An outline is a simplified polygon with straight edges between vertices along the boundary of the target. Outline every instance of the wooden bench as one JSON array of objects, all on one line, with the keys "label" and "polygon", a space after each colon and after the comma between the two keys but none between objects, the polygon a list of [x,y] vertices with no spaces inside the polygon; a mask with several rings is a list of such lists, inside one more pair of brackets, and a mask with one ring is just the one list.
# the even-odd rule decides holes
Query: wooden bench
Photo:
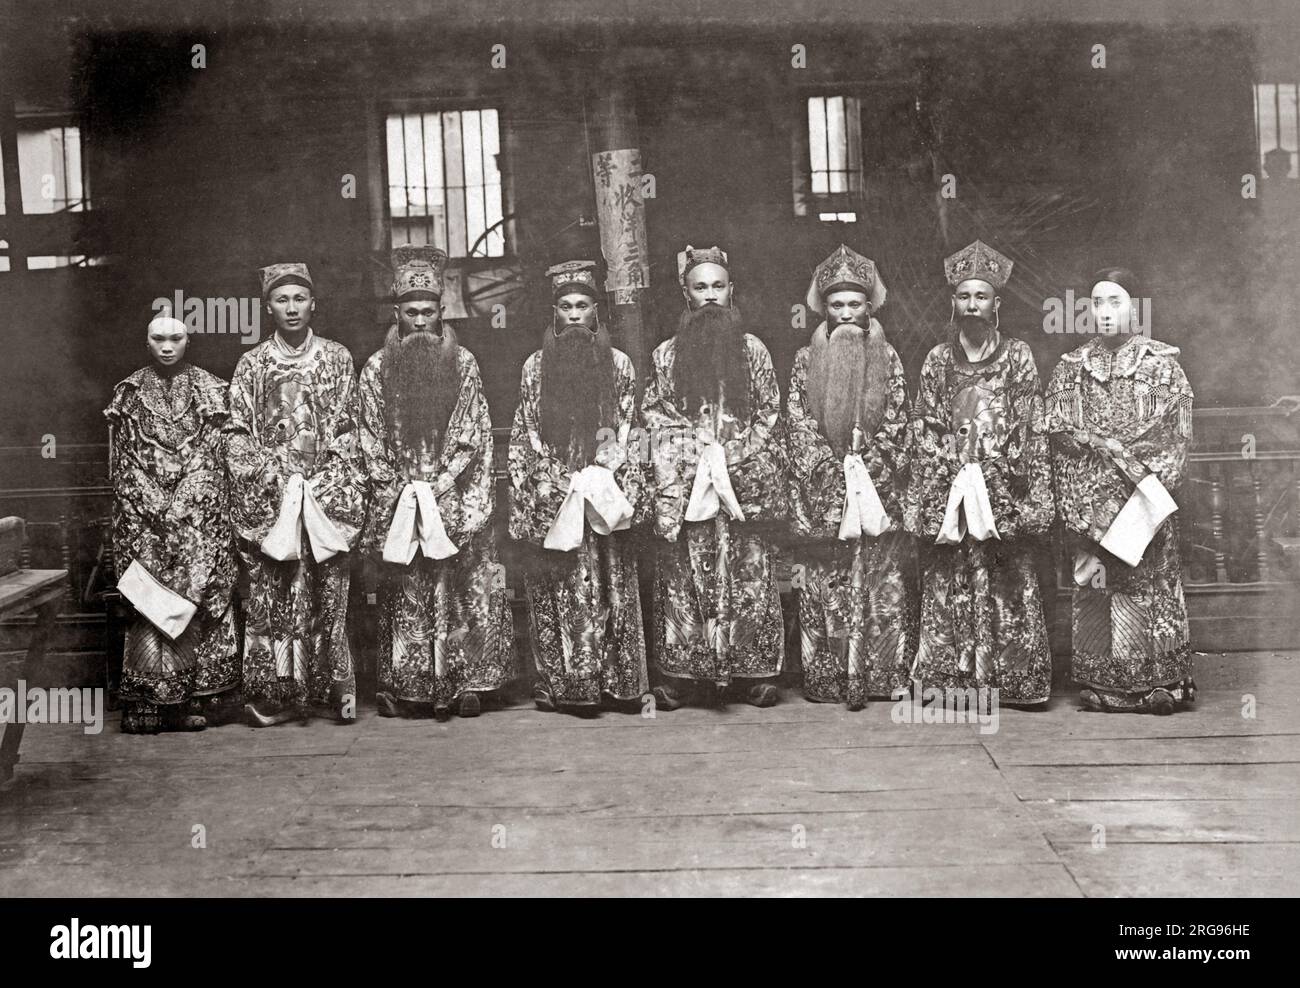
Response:
[{"label": "wooden bench", "polygon": [[[26,569],[10,573],[0,578],[0,620],[35,610],[36,620],[26,654],[13,687],[20,680],[32,683],[44,659],[47,643],[65,593],[67,570],[38,570]],[[0,745],[0,785],[12,778],[13,768],[19,758],[18,750],[26,724],[18,722],[0,725],[3,735]]]}]

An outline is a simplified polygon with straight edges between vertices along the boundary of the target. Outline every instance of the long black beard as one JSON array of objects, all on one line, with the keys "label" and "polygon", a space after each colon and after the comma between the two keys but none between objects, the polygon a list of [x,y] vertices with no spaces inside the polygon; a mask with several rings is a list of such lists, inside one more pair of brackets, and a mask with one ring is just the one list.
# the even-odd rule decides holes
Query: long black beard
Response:
[{"label": "long black beard", "polygon": [[571,466],[590,466],[601,443],[600,430],[617,428],[618,410],[613,353],[606,330],[601,325],[595,335],[581,325],[561,328],[558,334],[551,327],[546,331],[541,360],[539,406],[539,430],[543,441],[568,459]]},{"label": "long black beard", "polygon": [[725,390],[724,399],[728,412],[744,423],[751,414],[750,379],[744,331],[738,310],[707,304],[698,309],[683,313],[676,336],[676,350],[673,369],[674,385],[680,409],[689,417],[696,417],[704,403],[717,404],[720,383]]},{"label": "long black beard", "polygon": [[439,453],[441,441],[458,400],[461,384],[458,360],[458,347],[454,331],[445,323],[441,337],[429,332],[413,332],[402,338],[397,325],[390,328],[384,344],[381,379],[388,435],[404,446],[417,449],[423,442],[435,454]]}]

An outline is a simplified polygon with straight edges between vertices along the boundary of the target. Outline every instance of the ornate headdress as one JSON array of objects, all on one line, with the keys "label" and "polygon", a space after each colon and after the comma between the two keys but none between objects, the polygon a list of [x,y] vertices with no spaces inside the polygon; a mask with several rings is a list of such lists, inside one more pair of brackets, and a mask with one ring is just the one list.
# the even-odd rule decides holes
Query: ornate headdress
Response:
[{"label": "ornate headdress", "polygon": [[421,293],[440,298],[443,293],[443,274],[448,258],[447,253],[432,245],[405,245],[394,248],[391,253],[391,260],[394,271],[392,291],[395,301]]},{"label": "ornate headdress", "polygon": [[872,260],[841,244],[837,249],[817,266],[810,283],[806,297],[807,306],[819,314],[824,314],[824,299],[831,290],[839,289],[860,291],[868,296],[874,313],[885,303],[887,291]]},{"label": "ornate headdress", "polygon": [[299,262],[282,262],[269,265],[259,269],[262,292],[264,298],[272,291],[281,285],[289,283],[300,284],[314,290],[314,286],[307,264]]},{"label": "ornate headdress", "polygon": [[945,275],[948,282],[954,288],[963,281],[973,279],[986,281],[997,289],[1003,288],[1010,277],[1014,263],[1007,257],[981,241],[977,240],[947,258],[944,263]]},{"label": "ornate headdress", "polygon": [[688,272],[700,264],[707,263],[717,264],[730,272],[727,252],[716,246],[705,248],[695,248],[688,244],[685,249],[677,254],[677,265],[679,282],[685,285],[685,277]]},{"label": "ornate headdress", "polygon": [[545,275],[551,279],[552,298],[556,299],[566,294],[579,292],[587,294],[598,301],[600,296],[595,277],[596,263],[588,260],[570,260],[552,266],[546,270]]}]

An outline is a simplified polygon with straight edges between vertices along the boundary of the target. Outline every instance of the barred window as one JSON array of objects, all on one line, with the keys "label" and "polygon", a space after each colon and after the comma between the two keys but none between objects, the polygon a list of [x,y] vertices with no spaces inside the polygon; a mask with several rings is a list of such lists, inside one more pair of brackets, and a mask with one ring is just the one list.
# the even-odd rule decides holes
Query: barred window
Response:
[{"label": "barred window", "polygon": [[809,97],[808,102],[808,116],[811,189],[814,195],[822,195],[861,192],[863,176],[860,124],[860,101],[854,97],[832,96],[828,97]]},{"label": "barred window", "polygon": [[386,117],[388,208],[391,246],[432,244],[446,251],[450,257],[498,257],[506,254],[501,177],[498,165],[500,146],[498,110],[491,108],[461,110],[395,113]]},{"label": "barred window", "polygon": [[806,127],[797,132],[795,188],[795,214],[801,216],[814,214],[823,222],[855,222],[864,187],[864,175],[861,124],[861,103],[858,97],[840,95],[819,95],[806,98]]}]

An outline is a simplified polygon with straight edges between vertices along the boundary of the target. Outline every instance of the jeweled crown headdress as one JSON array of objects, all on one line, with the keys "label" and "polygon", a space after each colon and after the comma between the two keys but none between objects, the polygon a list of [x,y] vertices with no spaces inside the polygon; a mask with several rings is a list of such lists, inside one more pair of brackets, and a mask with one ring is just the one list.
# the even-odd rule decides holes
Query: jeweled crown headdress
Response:
[{"label": "jeweled crown headdress", "polygon": [[954,288],[963,281],[973,279],[986,281],[997,289],[1003,289],[1011,274],[1015,262],[978,239],[945,259],[944,265],[947,282]]},{"label": "jeweled crown headdress", "polygon": [[394,270],[393,297],[398,300],[415,293],[430,293],[440,298],[443,293],[443,273],[449,257],[445,251],[430,245],[405,245],[394,248],[391,253],[391,259]]}]

